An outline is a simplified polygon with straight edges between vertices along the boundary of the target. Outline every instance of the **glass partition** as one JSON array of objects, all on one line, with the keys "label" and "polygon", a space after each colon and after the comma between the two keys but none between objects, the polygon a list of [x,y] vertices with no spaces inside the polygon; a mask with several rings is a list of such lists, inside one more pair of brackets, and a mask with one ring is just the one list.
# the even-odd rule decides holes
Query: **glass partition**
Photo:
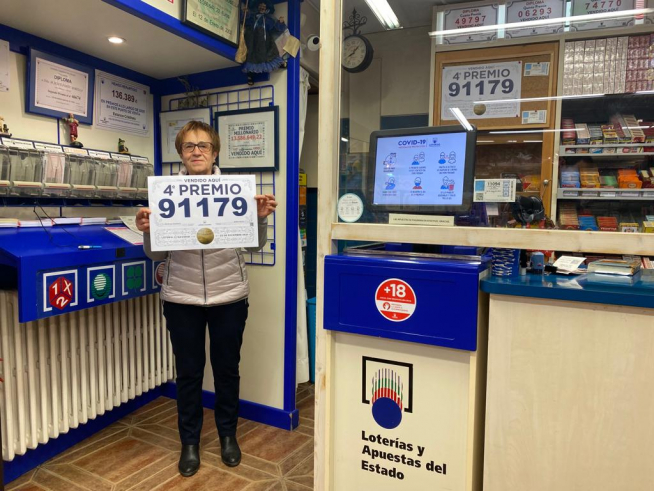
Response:
[{"label": "glass partition", "polygon": [[[388,0],[388,8],[375,13],[368,2],[342,0],[343,27],[339,148],[338,217],[339,222],[579,229],[605,231],[646,232],[654,214],[654,65],[654,28],[651,9],[622,13],[623,8],[607,17],[584,17],[564,5],[542,15],[511,4],[455,4],[435,7],[433,2]],[[446,147],[431,147],[437,137],[435,127],[476,128],[474,159]],[[452,202],[438,201],[448,189],[470,193],[472,198],[464,209],[453,209]],[[396,136],[395,147],[380,144],[382,137]],[[465,173],[470,165],[473,179],[468,183],[454,172]],[[536,13],[540,24],[529,24]]]}]

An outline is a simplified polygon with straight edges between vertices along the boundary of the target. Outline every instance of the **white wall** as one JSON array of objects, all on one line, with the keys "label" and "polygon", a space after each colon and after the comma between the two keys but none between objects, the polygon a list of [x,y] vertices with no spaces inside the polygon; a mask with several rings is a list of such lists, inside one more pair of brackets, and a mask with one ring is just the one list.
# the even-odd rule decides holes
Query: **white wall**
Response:
[{"label": "white wall", "polygon": [[[279,204],[276,214],[276,266],[247,266],[251,293],[249,299],[250,306],[249,315],[245,331],[240,369],[241,373],[241,399],[281,409],[283,408],[284,377],[284,338],[286,243],[286,131],[286,109],[287,71],[279,70],[272,74],[269,82],[254,85],[274,85],[275,105],[279,106],[279,151],[280,171],[275,173],[276,197]],[[213,379],[209,362],[206,363],[203,390],[214,392]],[[247,84],[242,86],[225,87],[204,91],[204,93],[219,92],[248,88]],[[168,107],[169,100],[183,94],[162,97],[162,107]],[[209,341],[207,336],[207,360],[209,360]]]},{"label": "white wall", "polygon": [[420,114],[429,113],[430,89],[430,63],[431,51],[428,27],[379,32],[367,35],[374,49],[373,61],[369,68],[360,73],[352,74],[343,71],[342,86],[343,98],[341,118],[350,118],[350,152],[367,152],[370,133],[379,128],[381,116]]},{"label": "white wall", "polygon": [[[320,17],[319,12],[307,1],[301,2],[301,14],[303,14],[304,22],[301,26],[301,44],[306,45],[308,36],[315,35],[319,35],[320,29]],[[320,51],[313,51],[303,48],[301,54],[301,65],[311,73],[315,77],[319,72],[319,63]]]},{"label": "white wall", "polygon": [[303,146],[301,156],[300,166],[307,174],[307,186],[310,188],[317,188],[318,162],[318,95],[308,95],[307,112],[305,126],[305,133]]}]

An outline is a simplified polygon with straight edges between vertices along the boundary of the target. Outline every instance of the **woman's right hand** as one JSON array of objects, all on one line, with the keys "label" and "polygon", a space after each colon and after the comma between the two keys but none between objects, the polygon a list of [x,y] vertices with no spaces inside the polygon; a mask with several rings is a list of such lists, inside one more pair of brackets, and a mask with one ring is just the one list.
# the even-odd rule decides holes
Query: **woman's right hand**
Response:
[{"label": "woman's right hand", "polygon": [[142,208],[137,212],[136,217],[136,225],[139,231],[146,233],[150,233],[150,226],[149,215],[151,214],[151,210],[148,208]]}]

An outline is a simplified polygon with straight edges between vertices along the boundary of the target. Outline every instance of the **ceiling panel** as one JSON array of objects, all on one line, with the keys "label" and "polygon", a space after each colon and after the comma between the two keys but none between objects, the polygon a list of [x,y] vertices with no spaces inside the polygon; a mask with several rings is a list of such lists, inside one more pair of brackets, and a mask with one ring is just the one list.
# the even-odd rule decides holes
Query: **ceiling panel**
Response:
[{"label": "ceiling panel", "polygon": [[[235,66],[236,63],[164,30],[99,0],[0,0],[0,23],[150,76],[159,79]],[[106,38],[110,36],[123,37],[127,41],[121,45],[111,45]]]}]

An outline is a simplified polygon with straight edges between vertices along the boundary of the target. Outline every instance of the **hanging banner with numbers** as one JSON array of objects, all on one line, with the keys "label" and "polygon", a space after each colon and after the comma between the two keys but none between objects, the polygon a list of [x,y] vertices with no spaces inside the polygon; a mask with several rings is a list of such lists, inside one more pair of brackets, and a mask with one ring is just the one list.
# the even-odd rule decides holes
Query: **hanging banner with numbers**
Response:
[{"label": "hanging banner with numbers", "polygon": [[104,129],[130,133],[146,137],[149,133],[149,126],[148,122],[151,116],[148,112],[148,105],[150,94],[149,87],[97,70],[95,80],[96,84],[95,97],[95,126]]},{"label": "hanging banner with numbers", "polygon": [[[527,0],[507,3],[507,24],[521,23],[530,21],[556,19],[561,19],[564,15],[564,0]],[[563,30],[563,22],[556,24],[524,28],[517,28],[507,29],[506,36],[511,38],[556,33]]]},{"label": "hanging banner with numbers", "polygon": [[453,33],[444,36],[443,41],[446,44],[454,44],[459,43],[491,40],[496,38],[497,32],[493,30],[477,34],[474,33],[470,34],[456,35],[455,30],[466,28],[497,25],[498,21],[498,5],[486,5],[484,6],[474,7],[458,9],[454,9],[444,12],[444,29]]},{"label": "hanging banner with numbers", "polygon": [[575,23],[574,17],[582,15],[609,13],[617,13],[623,11],[635,9],[636,0],[601,0],[597,1],[583,0],[573,0],[572,4],[572,18],[570,19],[573,24],[573,29],[578,30],[582,30],[601,29],[627,26],[633,23],[634,17],[625,17],[614,20],[606,19],[599,21]]},{"label": "hanging banner with numbers", "polygon": [[150,221],[151,247],[153,251],[162,251],[254,247],[258,246],[258,228],[257,207],[255,199],[255,177],[242,175],[234,176],[206,175],[194,176],[164,176],[148,177],[148,188],[149,206],[151,210]]},{"label": "hanging banner with numbers", "polygon": [[522,61],[495,63],[444,67],[441,80],[441,120],[452,120],[456,119],[451,110],[455,108],[459,109],[467,119],[508,118],[515,118],[520,116],[520,102],[515,100],[521,98]]}]

